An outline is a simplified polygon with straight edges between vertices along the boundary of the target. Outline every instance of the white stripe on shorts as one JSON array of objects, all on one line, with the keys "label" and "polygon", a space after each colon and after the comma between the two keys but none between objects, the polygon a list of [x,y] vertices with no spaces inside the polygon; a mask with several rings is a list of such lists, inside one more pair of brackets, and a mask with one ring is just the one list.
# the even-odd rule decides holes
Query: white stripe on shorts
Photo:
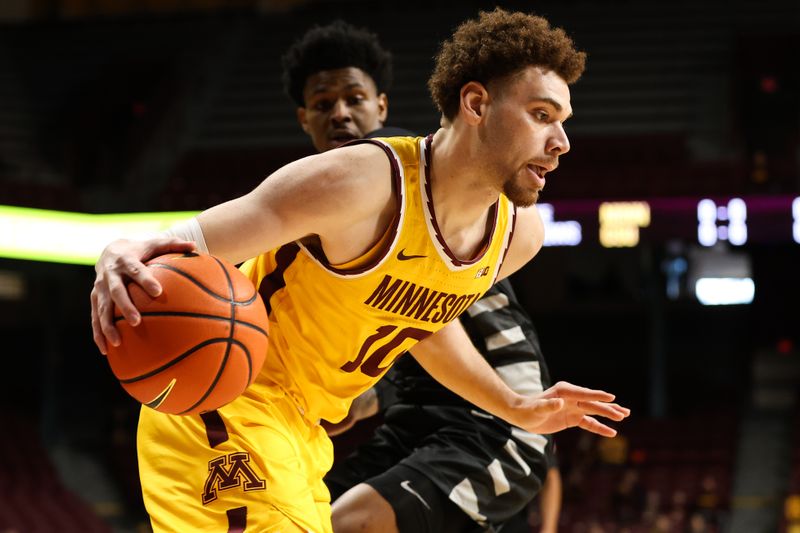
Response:
[{"label": "white stripe on shorts", "polygon": [[460,483],[453,488],[449,495],[449,499],[455,503],[467,514],[474,520],[483,523],[487,517],[479,513],[477,496],[471,483],[468,478],[464,478]]}]

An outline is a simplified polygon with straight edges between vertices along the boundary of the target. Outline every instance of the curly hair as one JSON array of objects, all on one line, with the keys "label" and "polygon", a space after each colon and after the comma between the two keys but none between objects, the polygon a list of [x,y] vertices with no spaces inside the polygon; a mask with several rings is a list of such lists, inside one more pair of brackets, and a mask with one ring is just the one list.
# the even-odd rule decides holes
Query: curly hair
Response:
[{"label": "curly hair", "polygon": [[508,76],[530,66],[539,66],[555,72],[570,85],[578,80],[584,70],[586,54],[575,49],[572,39],[560,28],[553,28],[545,18],[518,12],[512,13],[497,7],[493,12],[480,12],[478,19],[464,22],[456,30],[451,39],[444,41],[435,59],[435,67],[427,85],[435,104],[448,120],[453,120],[458,113],[461,87],[472,80],[486,85],[492,80]]},{"label": "curly hair", "polygon": [[305,106],[303,92],[307,79],[320,71],[351,67],[359,68],[371,77],[379,93],[389,91],[392,79],[392,57],[390,52],[382,48],[376,35],[365,29],[355,27],[341,20],[337,20],[325,26],[315,26],[309,30],[289,48],[282,58],[283,73],[282,78],[285,93],[300,107]]}]

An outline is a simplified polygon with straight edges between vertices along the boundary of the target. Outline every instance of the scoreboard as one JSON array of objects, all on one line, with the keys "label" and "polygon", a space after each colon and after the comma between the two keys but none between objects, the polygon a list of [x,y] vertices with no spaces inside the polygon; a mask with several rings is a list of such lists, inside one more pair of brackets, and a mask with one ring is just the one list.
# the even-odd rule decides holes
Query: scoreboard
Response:
[{"label": "scoreboard", "polygon": [[568,200],[537,204],[546,228],[545,246],[571,246],[595,244],[610,248],[635,246],[641,243],[655,243],[680,240],[708,247],[720,242],[727,243],[735,247],[750,244],[800,244],[800,196],[784,195],[761,195],[734,197],[703,197],[699,198],[681,197],[618,201],[606,200]]}]

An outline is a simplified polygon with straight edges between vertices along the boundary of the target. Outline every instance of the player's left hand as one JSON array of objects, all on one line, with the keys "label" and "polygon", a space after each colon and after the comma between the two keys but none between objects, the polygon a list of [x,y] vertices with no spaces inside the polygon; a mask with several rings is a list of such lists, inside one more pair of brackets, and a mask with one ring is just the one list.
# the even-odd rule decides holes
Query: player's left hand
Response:
[{"label": "player's left hand", "polygon": [[617,431],[595,418],[599,416],[618,422],[629,416],[630,410],[613,402],[615,395],[602,391],[590,389],[565,382],[559,382],[539,395],[526,397],[516,410],[519,414],[516,425],[533,433],[546,434],[557,432],[572,427],[579,427],[587,431],[606,437],[614,437]]}]

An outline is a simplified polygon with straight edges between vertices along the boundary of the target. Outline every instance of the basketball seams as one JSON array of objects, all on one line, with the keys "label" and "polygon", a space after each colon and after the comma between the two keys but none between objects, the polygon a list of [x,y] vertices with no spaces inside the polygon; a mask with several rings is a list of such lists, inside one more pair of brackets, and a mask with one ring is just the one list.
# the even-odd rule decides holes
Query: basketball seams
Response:
[{"label": "basketball seams", "polygon": [[[223,321],[228,321],[229,317],[226,316],[212,315],[193,312],[166,311],[155,311],[151,312],[140,312],[141,317],[168,317],[172,316],[177,317],[204,319]],[[269,335],[267,331],[253,323],[238,319],[234,321],[238,325],[244,326],[255,330],[262,334],[268,339]],[[120,316],[115,316],[113,320],[116,323],[124,320],[124,317]]]},{"label": "basketball seams", "polygon": [[[177,364],[195,352],[207,346],[223,342],[229,343],[229,338],[219,337],[214,337],[216,338],[207,339],[189,349],[183,353],[175,357],[163,365],[144,374],[131,378],[123,379],[119,379],[120,383],[127,384],[133,383],[152,377]],[[240,342],[234,339],[233,343],[241,344]]]},{"label": "basketball seams", "polygon": [[[220,267],[225,277],[228,288],[229,296],[226,302],[230,305],[229,328],[228,339],[224,339],[226,344],[225,351],[213,380],[201,397],[192,405],[188,408],[178,413],[179,415],[188,413],[192,411],[204,402],[215,388],[225,370],[231,351],[231,347],[234,340],[233,336],[236,320],[236,304],[234,290],[230,275],[222,262],[218,258],[211,256]],[[251,373],[251,361],[247,353],[248,373],[248,378],[247,383],[249,384]],[[215,293],[210,293],[215,297],[218,297]],[[206,289],[200,285],[202,290]]]},{"label": "basketball seams", "polygon": [[[219,265],[222,270],[227,282],[230,296],[229,300],[231,307],[231,321],[230,326],[229,341],[231,341],[234,339],[234,332],[236,324],[236,306],[235,293],[232,280],[229,272],[221,260],[216,257],[211,256],[214,261]],[[245,350],[245,354],[248,366],[248,378],[246,382],[249,386],[252,378],[252,362],[249,351]],[[230,352],[231,346],[230,342],[229,342],[226,350],[225,359],[223,360],[227,361]],[[252,298],[255,299],[259,293],[256,289]],[[220,369],[220,373],[212,386],[212,390],[222,371]]]},{"label": "basketball seams", "polygon": [[[246,300],[238,301],[229,297],[223,297],[204,285],[190,274],[171,265],[160,263],[150,263],[147,267],[156,267],[171,271],[186,279],[195,285],[209,295],[218,300],[230,303],[236,306],[247,306],[253,303],[257,296],[257,291],[254,291],[254,294]],[[226,276],[230,283],[230,278],[226,269],[225,272]]]},{"label": "basketball seams", "polygon": [[[183,411],[178,413],[180,415],[188,413],[192,411],[205,401],[205,400],[215,388],[221,377],[225,369],[230,356],[232,341],[233,339],[229,338],[227,344],[226,350],[214,379],[205,392],[198,401],[188,408]],[[249,361],[249,354],[248,356],[248,363]]]}]

